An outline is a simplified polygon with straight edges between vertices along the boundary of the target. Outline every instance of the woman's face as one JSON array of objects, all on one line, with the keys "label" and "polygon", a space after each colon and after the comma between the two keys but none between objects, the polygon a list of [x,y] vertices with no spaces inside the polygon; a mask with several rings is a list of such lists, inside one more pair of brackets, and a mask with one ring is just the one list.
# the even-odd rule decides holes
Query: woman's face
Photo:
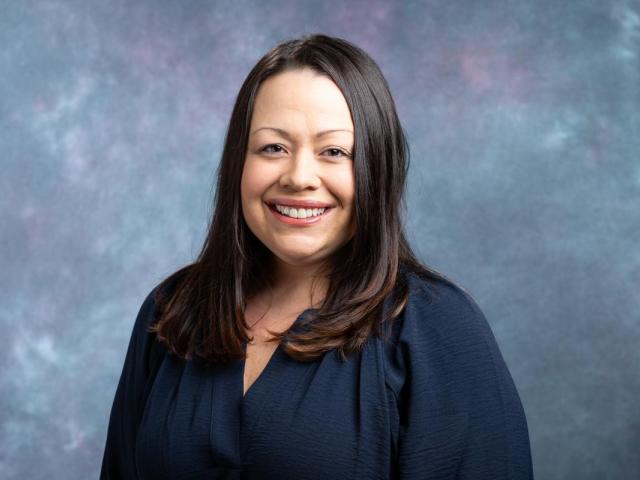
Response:
[{"label": "woman's face", "polygon": [[[291,266],[319,266],[355,234],[354,203],[354,170],[351,156],[354,144],[354,129],[348,105],[340,90],[332,80],[309,69],[305,68],[281,73],[268,78],[260,86],[255,101],[241,183],[241,200],[244,219],[255,236],[262,241],[277,258]],[[330,207],[316,218],[317,210],[287,210],[281,215],[272,204],[295,204],[305,200],[311,200]]]}]

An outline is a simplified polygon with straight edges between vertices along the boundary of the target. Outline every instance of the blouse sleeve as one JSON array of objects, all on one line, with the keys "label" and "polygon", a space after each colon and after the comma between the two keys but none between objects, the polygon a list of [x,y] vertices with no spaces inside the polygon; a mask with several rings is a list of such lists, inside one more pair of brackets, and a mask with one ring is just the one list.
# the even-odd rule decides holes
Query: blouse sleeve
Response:
[{"label": "blouse sleeve", "polygon": [[144,301],[139,311],[133,328],[120,378],[115,394],[110,415],[109,423],[100,476],[100,480],[115,479],[125,480],[138,478],[135,461],[135,450],[137,429],[142,413],[144,396],[149,373],[148,354],[154,334],[146,331],[153,314],[154,306],[153,296],[156,291],[155,287]]},{"label": "blouse sleeve", "polygon": [[514,383],[484,315],[471,297],[455,285],[440,284],[435,288],[421,286],[405,311],[390,367],[390,385],[396,385],[400,423],[397,450],[397,471],[399,479],[440,479],[448,478],[482,480],[524,480],[533,478],[528,429],[525,414]]}]

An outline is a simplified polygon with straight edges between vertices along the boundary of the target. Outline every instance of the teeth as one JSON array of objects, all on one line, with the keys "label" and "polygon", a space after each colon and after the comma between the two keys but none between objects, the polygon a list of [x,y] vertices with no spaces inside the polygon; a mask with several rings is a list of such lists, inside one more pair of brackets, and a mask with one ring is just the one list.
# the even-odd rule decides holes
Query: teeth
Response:
[{"label": "teeth", "polygon": [[326,208],[316,208],[312,209],[296,208],[278,205],[275,205],[276,210],[284,215],[294,218],[306,218],[323,214]]}]

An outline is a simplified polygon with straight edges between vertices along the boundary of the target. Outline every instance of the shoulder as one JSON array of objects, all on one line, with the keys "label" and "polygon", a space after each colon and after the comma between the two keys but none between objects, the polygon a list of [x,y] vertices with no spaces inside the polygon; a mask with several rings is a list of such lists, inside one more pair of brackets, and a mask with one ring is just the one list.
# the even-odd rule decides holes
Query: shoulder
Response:
[{"label": "shoulder", "polygon": [[161,281],[156,283],[146,295],[139,308],[134,327],[134,335],[139,338],[144,336],[145,332],[150,335],[149,329],[158,319],[160,312],[160,308],[166,300],[168,300],[175,291],[179,284],[186,274],[189,267],[184,267],[167,276]]},{"label": "shoulder", "polygon": [[486,336],[492,332],[483,312],[471,295],[461,286],[446,277],[430,278],[412,273],[408,273],[407,278],[409,294],[404,312],[395,327],[396,337],[396,343],[435,342],[442,347],[454,352],[468,341],[486,341]]},{"label": "shoulder", "polygon": [[394,342],[388,345],[385,368],[385,383],[393,392],[397,401],[401,436],[399,462],[403,472],[422,472],[433,458],[448,458],[458,466],[451,466],[466,478],[531,478],[531,465],[526,416],[517,390],[484,314],[469,293],[451,280],[444,278],[423,278],[412,275],[409,279],[409,297],[405,310],[395,326]]},{"label": "shoulder", "polygon": [[490,326],[483,312],[477,303],[465,289],[448,278],[428,278],[409,272],[407,279],[409,294],[404,311],[393,323],[389,342],[385,345],[387,362],[388,384],[397,393],[411,376],[418,378],[424,377],[425,382],[445,384],[452,388],[470,388],[474,382],[480,383],[485,379],[509,374]]}]

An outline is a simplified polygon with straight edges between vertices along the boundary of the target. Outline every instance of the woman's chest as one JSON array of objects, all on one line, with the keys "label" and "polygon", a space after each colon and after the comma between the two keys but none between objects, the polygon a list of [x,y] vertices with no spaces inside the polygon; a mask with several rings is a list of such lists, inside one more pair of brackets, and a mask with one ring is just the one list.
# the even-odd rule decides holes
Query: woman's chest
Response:
[{"label": "woman's chest", "polygon": [[243,362],[243,395],[246,395],[246,393],[268,364],[277,348],[277,344],[273,342],[256,342],[256,344],[248,344],[246,347],[246,351],[247,357]]},{"label": "woman's chest", "polygon": [[242,478],[388,478],[397,439],[397,404],[384,382],[384,367],[374,347],[343,362],[331,351],[319,361],[307,363],[293,361],[280,349],[275,350],[243,397],[245,381],[242,361],[222,368],[206,369],[193,362],[180,363],[169,357],[165,358],[147,401],[138,437],[136,457],[142,478],[226,478],[238,475]]}]

